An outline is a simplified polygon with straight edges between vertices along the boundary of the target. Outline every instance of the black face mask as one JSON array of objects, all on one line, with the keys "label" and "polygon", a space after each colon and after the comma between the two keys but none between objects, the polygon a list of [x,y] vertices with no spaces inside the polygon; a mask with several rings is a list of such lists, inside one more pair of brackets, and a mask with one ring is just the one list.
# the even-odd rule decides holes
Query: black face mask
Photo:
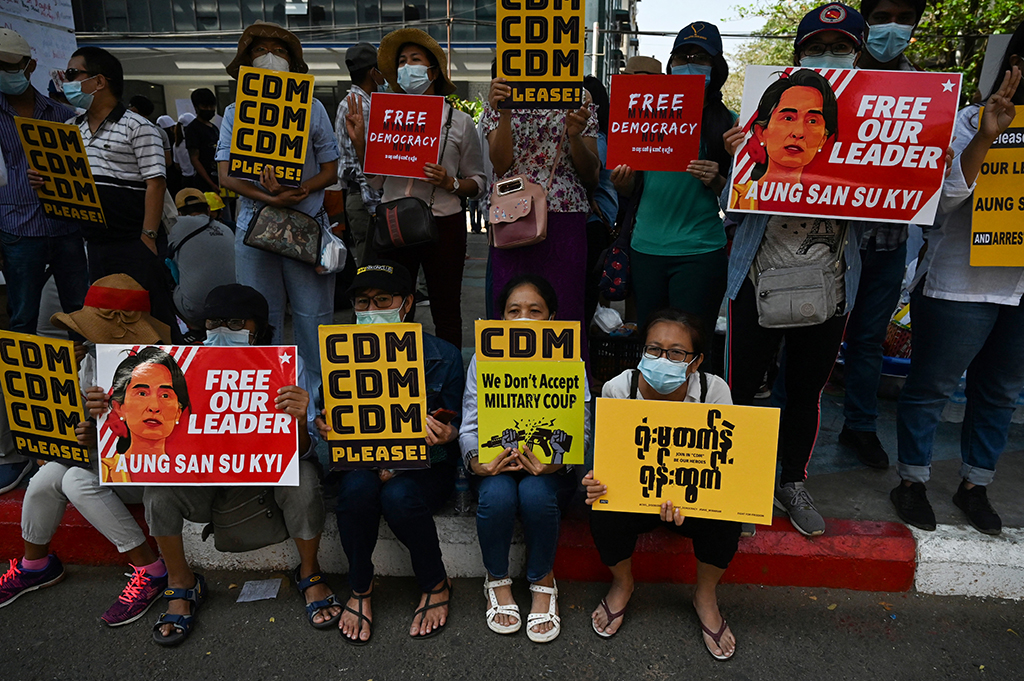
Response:
[{"label": "black face mask", "polygon": [[196,114],[199,118],[205,121],[210,121],[216,114],[216,109],[197,109]]}]

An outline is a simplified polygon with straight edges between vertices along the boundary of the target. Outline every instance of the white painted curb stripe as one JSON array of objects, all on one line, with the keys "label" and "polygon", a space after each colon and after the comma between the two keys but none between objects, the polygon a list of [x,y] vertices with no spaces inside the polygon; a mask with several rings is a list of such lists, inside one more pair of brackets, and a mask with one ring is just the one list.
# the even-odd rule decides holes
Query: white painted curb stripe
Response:
[{"label": "white painted curb stripe", "polygon": [[917,566],[914,585],[919,592],[940,595],[954,595],[1024,599],[1024,528],[1004,529],[1001,535],[993,537],[985,535],[971,527],[939,525],[933,533],[911,528],[917,544]]}]

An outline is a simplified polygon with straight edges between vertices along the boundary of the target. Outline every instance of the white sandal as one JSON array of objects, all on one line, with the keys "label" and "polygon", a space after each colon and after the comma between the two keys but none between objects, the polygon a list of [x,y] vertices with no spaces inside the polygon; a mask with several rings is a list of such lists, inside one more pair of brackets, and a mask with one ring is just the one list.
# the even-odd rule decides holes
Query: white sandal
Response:
[{"label": "white sandal", "polygon": [[[529,588],[531,592],[546,594],[550,596],[549,609],[547,613],[530,613],[527,618],[527,634],[530,640],[536,643],[547,643],[557,638],[560,633],[560,616],[556,614],[557,599],[558,593],[556,581],[553,587],[548,587],[537,584],[531,584]],[[551,630],[541,633],[534,632],[533,627],[537,625],[551,622],[553,626]]]},{"label": "white sandal", "polygon": [[[490,581],[485,576],[484,588],[485,594],[489,600],[491,607],[487,610],[486,619],[488,627],[496,633],[506,635],[518,632],[522,626],[522,622],[518,604],[500,605],[493,590],[498,587],[508,586],[512,585],[512,580],[508,578]],[[516,618],[516,623],[509,625],[502,625],[496,622],[495,617],[500,614]]]}]

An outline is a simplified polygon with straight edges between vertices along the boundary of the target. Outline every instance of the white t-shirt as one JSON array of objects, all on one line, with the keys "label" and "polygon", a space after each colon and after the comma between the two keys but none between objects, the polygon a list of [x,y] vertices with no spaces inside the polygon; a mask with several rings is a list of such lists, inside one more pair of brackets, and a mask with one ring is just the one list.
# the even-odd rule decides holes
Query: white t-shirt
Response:
[{"label": "white t-shirt", "polygon": [[[724,379],[716,375],[708,373],[705,374],[707,383],[707,393],[704,402],[710,404],[733,404],[730,388]],[[628,369],[605,383],[602,390],[602,398],[629,399],[632,374],[635,370]],[[701,388],[698,372],[695,372],[688,377],[687,393],[684,402],[700,402]],[[638,388],[637,399],[644,399]]]}]

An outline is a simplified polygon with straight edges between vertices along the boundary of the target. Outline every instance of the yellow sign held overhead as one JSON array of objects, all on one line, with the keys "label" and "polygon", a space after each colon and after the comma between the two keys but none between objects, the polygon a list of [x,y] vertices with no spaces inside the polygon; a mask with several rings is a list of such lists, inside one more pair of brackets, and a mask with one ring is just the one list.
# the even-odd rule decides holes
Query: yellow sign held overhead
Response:
[{"label": "yellow sign held overhead", "polygon": [[279,183],[297,187],[301,182],[311,124],[314,79],[313,75],[280,72],[241,66],[239,73],[229,164],[229,176],[258,181],[265,165],[273,166]]},{"label": "yellow sign held overhead", "polygon": [[82,136],[78,126],[15,116],[15,122],[29,166],[44,176],[44,184],[36,190],[47,217],[105,225],[104,215],[96,186],[86,153]]},{"label": "yellow sign held overhead", "polygon": [[[985,157],[972,198],[973,205],[971,253],[970,262],[971,266],[1024,266],[1024,106],[1017,106],[1013,124],[993,144]],[[980,126],[981,116],[979,112],[978,119]]]},{"label": "yellow sign held overhead", "polygon": [[655,400],[633,400],[598,398],[596,406],[594,477],[609,488],[607,494],[597,500],[593,509],[658,514],[662,503],[669,500],[686,516],[771,525],[779,420],[779,409]]},{"label": "yellow sign held overhead", "polygon": [[426,443],[426,394],[423,357],[422,328],[420,324],[322,325],[319,330],[322,364],[323,390],[328,423],[334,432],[329,440],[332,469],[371,468],[404,469],[429,467],[429,449]]}]

